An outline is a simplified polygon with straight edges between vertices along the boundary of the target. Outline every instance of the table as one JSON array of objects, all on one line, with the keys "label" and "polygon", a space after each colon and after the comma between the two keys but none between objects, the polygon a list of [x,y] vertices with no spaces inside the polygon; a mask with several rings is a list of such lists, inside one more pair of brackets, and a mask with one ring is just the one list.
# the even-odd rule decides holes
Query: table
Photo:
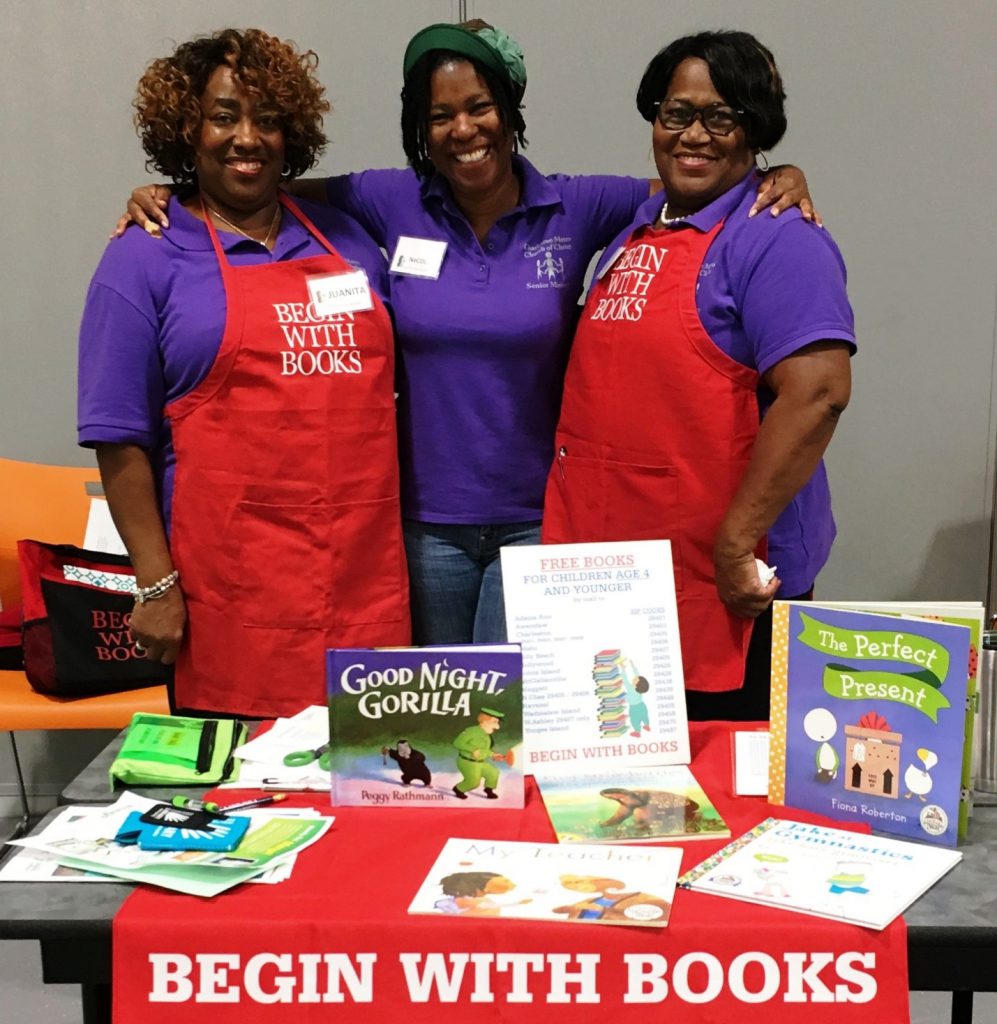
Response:
[{"label": "table", "polygon": [[[997,945],[997,807],[979,807],[971,822],[968,842],[961,847],[965,859],[907,911],[910,984],[913,989],[953,992],[951,1024],[969,1024],[973,1017],[973,991],[997,991],[997,976],[992,968]],[[110,1020],[111,962],[111,925],[114,915],[133,887],[127,884],[9,883],[0,887],[4,910],[0,922],[0,938],[40,941],[44,982],[81,984],[84,1024],[102,1024]],[[123,738],[119,736],[62,792],[63,802],[106,802],[111,799],[106,772]],[[156,798],[172,796],[173,791],[137,786],[140,791]],[[41,824],[45,825],[56,812],[52,812]]]}]

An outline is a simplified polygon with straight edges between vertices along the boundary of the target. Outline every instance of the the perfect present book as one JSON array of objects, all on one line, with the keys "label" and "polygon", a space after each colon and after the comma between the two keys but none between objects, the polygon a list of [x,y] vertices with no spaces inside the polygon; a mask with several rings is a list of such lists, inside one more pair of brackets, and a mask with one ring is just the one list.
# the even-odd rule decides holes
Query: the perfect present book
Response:
[{"label": "the perfect present book", "polygon": [[970,630],[970,654],[967,675],[967,714],[965,719],[961,792],[957,833],[960,840],[965,837],[970,812],[973,789],[973,743],[975,719],[979,704],[980,651],[983,645],[985,610],[982,603],[973,601],[937,602],[908,601],[904,602],[823,602],[826,607],[843,607],[861,611],[939,620],[959,625],[966,625]]},{"label": "the perfect present book", "polygon": [[330,723],[331,791],[333,803],[339,806],[503,808],[520,808],[524,802],[522,754],[522,657],[518,644],[386,649],[353,648],[327,650],[327,674]]},{"label": "the perfect present book", "polygon": [[544,804],[560,843],[614,843],[661,842],[706,838],[717,839],[731,835],[726,824],[688,767],[682,765],[647,768],[620,768],[614,771],[608,763],[597,770],[580,770],[565,776],[544,775],[537,778]]},{"label": "the perfect present book", "polygon": [[505,547],[501,552],[504,597],[509,638],[522,644],[524,663],[527,772],[538,773],[592,770],[607,760],[632,766],[689,763],[690,757],[675,590],[670,542],[650,541]]},{"label": "the perfect present book", "polygon": [[679,878],[680,886],[721,896],[853,923],[880,931],[962,859],[962,853],[952,850],[770,817]]},{"label": "the perfect present book", "polygon": [[769,786],[769,802],[810,810],[836,819],[864,822],[876,830],[943,845],[955,845],[958,836],[967,759],[967,736],[971,736],[975,665],[973,633],[966,616],[948,621],[802,602],[775,602],[773,611],[772,686]]},{"label": "the perfect present book", "polygon": [[427,914],[448,919],[511,918],[590,924],[624,925],[661,928],[667,926],[682,854],[679,849],[629,846],[549,844],[449,838],[409,907],[409,914]]}]

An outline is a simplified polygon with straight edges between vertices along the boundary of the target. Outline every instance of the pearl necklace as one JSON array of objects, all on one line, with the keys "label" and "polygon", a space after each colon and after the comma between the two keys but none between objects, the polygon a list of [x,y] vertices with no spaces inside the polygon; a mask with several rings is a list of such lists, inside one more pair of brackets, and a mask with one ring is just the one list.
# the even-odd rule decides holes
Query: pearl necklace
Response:
[{"label": "pearl necklace", "polygon": [[670,225],[687,219],[686,215],[680,215],[671,217],[667,216],[667,204],[663,208],[659,217],[660,223],[664,226]]},{"label": "pearl necklace", "polygon": [[261,241],[248,233],[234,224],[205,202],[204,203],[205,208],[227,226],[237,233],[269,249],[272,236],[279,219],[280,209],[279,200],[276,206],[265,238]]}]

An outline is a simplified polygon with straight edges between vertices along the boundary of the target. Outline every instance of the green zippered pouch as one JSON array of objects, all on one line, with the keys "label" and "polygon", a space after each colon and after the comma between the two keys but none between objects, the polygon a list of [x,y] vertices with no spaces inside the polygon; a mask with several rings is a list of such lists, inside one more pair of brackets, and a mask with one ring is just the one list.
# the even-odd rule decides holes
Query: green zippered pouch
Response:
[{"label": "green zippered pouch", "polygon": [[232,751],[246,740],[247,727],[235,719],[205,719],[144,713],[135,713],[122,747],[109,770],[112,790],[117,782],[138,785],[207,785],[235,779],[238,774],[238,762]]}]

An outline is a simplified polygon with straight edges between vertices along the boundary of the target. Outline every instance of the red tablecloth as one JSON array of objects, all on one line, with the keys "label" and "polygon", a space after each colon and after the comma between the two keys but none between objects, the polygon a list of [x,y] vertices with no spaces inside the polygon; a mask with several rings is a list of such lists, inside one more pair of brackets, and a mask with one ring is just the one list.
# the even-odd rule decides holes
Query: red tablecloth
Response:
[{"label": "red tablecloth", "polygon": [[[114,1024],[199,1024],[272,1024],[328,1021],[466,1023],[470,1020],[531,1022],[662,1021],[730,1024],[759,1008],[767,1022],[909,1024],[906,930],[901,918],[881,932],[679,889],[667,929],[583,926],[565,923],[407,916],[407,907],[447,836],[504,840],[555,840],[538,792],[529,778],[524,811],[338,808],[331,833],[299,857],[292,879],[277,886],[249,885],[208,900],[142,887],[129,897],[114,921]],[[761,798],[733,798],[729,724],[705,723],[691,725],[692,770],[736,836],[770,815],[828,824],[825,819],[768,804]],[[686,842],[682,870],[693,866],[727,841]],[[292,803],[315,802],[301,794]]]}]

